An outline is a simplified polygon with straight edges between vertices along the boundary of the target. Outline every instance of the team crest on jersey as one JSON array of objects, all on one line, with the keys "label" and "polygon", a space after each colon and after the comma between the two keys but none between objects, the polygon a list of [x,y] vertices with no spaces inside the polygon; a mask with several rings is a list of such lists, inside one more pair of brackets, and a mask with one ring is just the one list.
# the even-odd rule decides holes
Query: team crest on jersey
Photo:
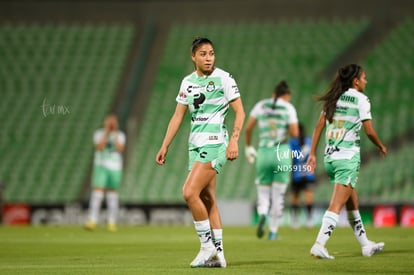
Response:
[{"label": "team crest on jersey", "polygon": [[206,91],[209,92],[211,92],[215,90],[215,85],[213,81],[210,81],[206,87]]}]

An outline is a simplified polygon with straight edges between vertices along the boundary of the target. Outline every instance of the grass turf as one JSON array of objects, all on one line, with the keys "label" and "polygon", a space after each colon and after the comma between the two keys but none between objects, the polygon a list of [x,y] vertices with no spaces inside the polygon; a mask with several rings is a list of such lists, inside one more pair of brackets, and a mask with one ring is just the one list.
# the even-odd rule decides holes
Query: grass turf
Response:
[{"label": "grass turf", "polygon": [[228,264],[227,269],[190,268],[189,264],[198,251],[199,245],[195,230],[190,226],[159,226],[121,227],[117,233],[110,233],[102,227],[90,233],[79,227],[49,227],[0,227],[0,274],[208,274],[375,274],[414,274],[414,229],[397,227],[393,228],[367,228],[369,239],[386,242],[384,251],[369,258],[361,257],[361,249],[350,228],[337,228],[327,246],[329,253],[335,256],[335,260],[318,260],[310,257],[309,250],[318,232],[318,228],[293,230],[284,226],[279,231],[280,239],[276,241],[255,238],[255,227],[224,227],[224,241],[225,253]]}]

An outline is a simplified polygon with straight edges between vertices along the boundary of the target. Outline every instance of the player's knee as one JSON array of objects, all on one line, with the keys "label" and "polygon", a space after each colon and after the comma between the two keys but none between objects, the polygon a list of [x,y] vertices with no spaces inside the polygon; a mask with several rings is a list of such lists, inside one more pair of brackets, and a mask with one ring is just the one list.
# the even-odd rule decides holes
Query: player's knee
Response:
[{"label": "player's knee", "polygon": [[200,195],[192,189],[190,188],[184,188],[182,191],[182,195],[184,199],[187,203],[190,203]]}]

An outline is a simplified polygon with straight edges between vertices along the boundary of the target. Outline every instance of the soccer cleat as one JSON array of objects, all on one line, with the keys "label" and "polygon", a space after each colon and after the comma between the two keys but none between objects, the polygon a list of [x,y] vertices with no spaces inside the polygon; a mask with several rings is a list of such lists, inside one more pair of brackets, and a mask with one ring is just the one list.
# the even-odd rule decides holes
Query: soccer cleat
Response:
[{"label": "soccer cleat", "polygon": [[223,252],[219,252],[210,259],[212,260],[210,260],[205,263],[205,267],[213,267],[226,268],[227,264],[225,258],[224,259],[224,254]]},{"label": "soccer cleat", "polygon": [[269,232],[268,239],[269,240],[277,240],[278,238],[278,234],[274,232]]},{"label": "soccer cleat", "polygon": [[325,247],[317,243],[315,243],[312,247],[310,251],[311,256],[315,258],[324,259],[334,259],[334,257],[330,255]]},{"label": "soccer cleat", "polygon": [[266,220],[266,215],[260,215],[258,224],[257,231],[256,233],[258,238],[262,238],[264,234],[265,230]]},{"label": "soccer cleat", "polygon": [[198,267],[206,267],[206,263],[214,257],[217,253],[216,248],[213,246],[209,247],[201,247],[199,252],[195,259],[191,262],[190,266],[193,268]]},{"label": "soccer cleat", "polygon": [[366,257],[369,257],[376,253],[377,253],[383,250],[385,244],[382,242],[376,243],[372,241],[369,241],[369,244],[365,246],[362,247],[362,255]]},{"label": "soccer cleat", "polygon": [[118,230],[116,224],[112,223],[109,223],[107,226],[107,230],[111,232],[116,232]]},{"label": "soccer cleat", "polygon": [[96,223],[92,222],[93,221],[89,221],[85,223],[84,227],[86,230],[93,231],[96,227]]}]

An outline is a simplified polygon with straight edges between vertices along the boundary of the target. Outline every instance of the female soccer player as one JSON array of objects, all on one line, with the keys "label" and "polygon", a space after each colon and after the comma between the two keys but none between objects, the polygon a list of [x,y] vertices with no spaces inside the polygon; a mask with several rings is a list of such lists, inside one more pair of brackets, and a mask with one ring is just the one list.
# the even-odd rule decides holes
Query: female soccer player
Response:
[{"label": "female soccer player", "polygon": [[105,118],[104,125],[104,129],[100,129],[95,131],[93,139],[95,147],[94,162],[92,185],[93,189],[90,196],[89,211],[88,220],[85,225],[85,229],[94,230],[98,221],[101,205],[106,192],[106,202],[108,210],[108,230],[114,232],[117,230],[116,223],[119,205],[118,192],[122,176],[122,153],[125,148],[125,144],[126,140],[125,133],[118,129],[118,118],[114,115],[110,115]]},{"label": "female soccer player", "polygon": [[328,252],[325,246],[336,226],[341,209],[346,206],[349,221],[354,233],[362,248],[362,255],[368,257],[383,249],[384,243],[375,243],[368,239],[359,211],[357,194],[355,189],[360,166],[360,132],[362,125],[368,137],[378,148],[383,157],[388,151],[380,140],[373,126],[368,97],[364,93],[367,82],[365,72],[359,65],[351,64],[339,69],[328,89],[327,93],[318,99],[323,102],[323,111],[319,118],[313,133],[311,151],[308,162],[312,170],[316,168],[316,150],[322,132],[326,124],[326,142],[324,162],[326,170],[331,181],[334,185],[334,189],[329,206],[322,219],[322,224],[315,243],[310,250],[311,255],[316,258],[335,259]]},{"label": "female soccer player", "polygon": [[292,169],[292,159],[290,149],[288,143],[288,134],[292,137],[297,137],[299,133],[297,113],[293,105],[289,102],[292,95],[286,81],[282,81],[274,88],[273,97],[259,101],[254,107],[251,112],[247,123],[245,136],[246,152],[245,151],[248,162],[253,163],[256,156],[256,151],[251,144],[251,138],[253,129],[257,122],[259,127],[259,147],[257,155],[256,168],[256,174],[257,194],[258,198],[257,205],[257,210],[259,217],[259,221],[257,231],[257,235],[260,239],[264,234],[268,214],[270,214],[269,234],[267,239],[272,240],[277,239],[277,232],[283,211],[284,203],[284,197],[289,182]]},{"label": "female soccer player", "polygon": [[[196,70],[183,79],[176,99],[177,103],[176,109],[170,121],[161,147],[156,156],[156,162],[160,165],[165,164],[168,148],[177,132],[188,108],[191,114],[191,126],[189,140],[189,174],[183,186],[183,196],[193,216],[195,228],[199,237],[201,245],[199,253],[191,263],[190,267],[226,267],[226,261],[224,255],[222,239],[222,229],[220,216],[216,201],[216,174],[220,172],[227,160],[235,160],[238,156],[238,141],[245,117],[244,110],[236,82],[228,72],[215,67],[215,54],[213,44],[208,38],[198,38],[193,41],[191,49],[191,57]],[[234,124],[232,134],[229,139],[224,121],[230,105],[235,113]]]}]

